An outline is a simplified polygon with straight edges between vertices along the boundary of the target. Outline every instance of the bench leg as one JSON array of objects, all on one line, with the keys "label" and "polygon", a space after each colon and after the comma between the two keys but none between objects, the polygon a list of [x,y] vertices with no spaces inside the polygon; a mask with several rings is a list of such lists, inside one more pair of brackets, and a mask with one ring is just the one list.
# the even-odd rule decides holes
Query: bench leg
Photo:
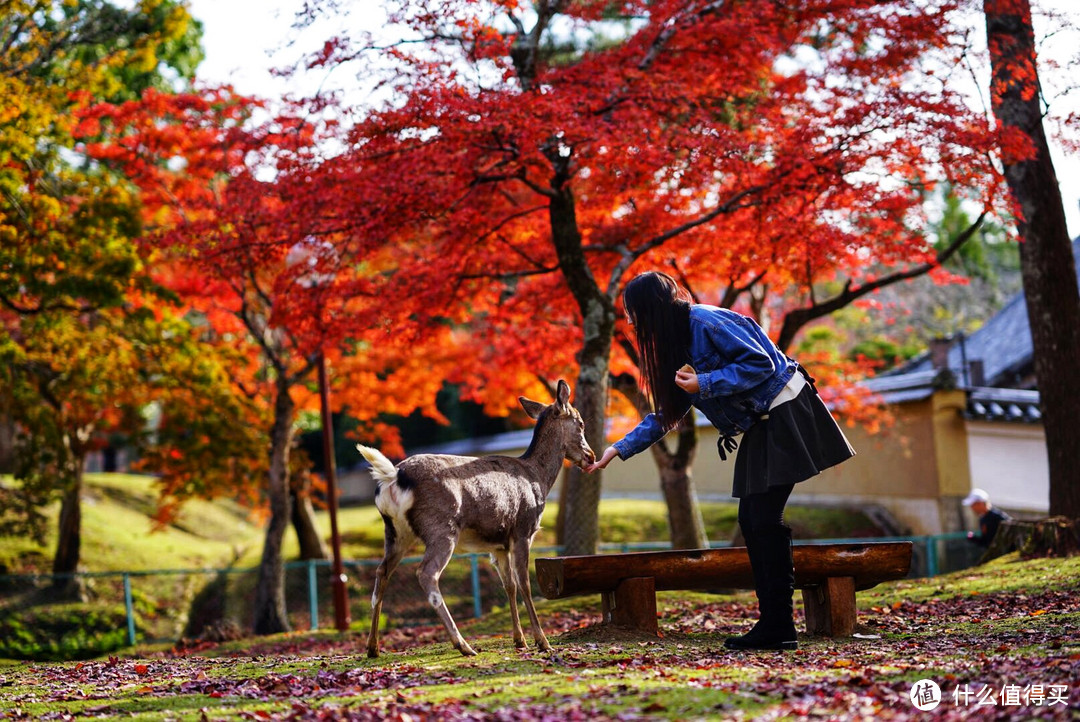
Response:
[{"label": "bench leg", "polygon": [[613,592],[602,592],[602,603],[603,621],[612,625],[631,629],[659,637],[656,602],[655,581],[652,577],[623,579]]},{"label": "bench leg", "polygon": [[828,578],[822,586],[803,589],[803,596],[807,630],[808,634],[816,636],[847,637],[853,634],[856,621],[856,612],[854,579],[850,577]]}]

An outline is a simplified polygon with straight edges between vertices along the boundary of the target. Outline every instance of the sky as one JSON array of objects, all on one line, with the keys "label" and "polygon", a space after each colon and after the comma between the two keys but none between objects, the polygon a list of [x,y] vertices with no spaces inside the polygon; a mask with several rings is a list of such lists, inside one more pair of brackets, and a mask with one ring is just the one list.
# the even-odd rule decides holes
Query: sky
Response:
[{"label": "sky", "polygon": [[[303,0],[188,0],[193,15],[204,23],[205,60],[199,70],[200,79],[210,83],[230,83],[240,92],[271,99],[290,93],[301,94],[312,91],[319,83],[347,84],[351,80],[343,77],[307,76],[299,81],[272,76],[271,68],[288,64],[302,53],[319,47],[325,39],[337,33],[361,28],[377,31],[386,20],[378,0],[368,0],[363,4],[369,9],[360,15],[324,22],[299,34],[292,29],[295,11],[303,5]],[[1080,236],[1080,154],[1066,154],[1054,144],[1052,155],[1062,193],[1070,239]],[[1077,12],[1078,0],[1042,0],[1062,7],[1071,12]],[[1071,51],[1080,43],[1080,38],[1073,38]],[[1073,108],[1080,112],[1080,99],[1075,99]]]}]

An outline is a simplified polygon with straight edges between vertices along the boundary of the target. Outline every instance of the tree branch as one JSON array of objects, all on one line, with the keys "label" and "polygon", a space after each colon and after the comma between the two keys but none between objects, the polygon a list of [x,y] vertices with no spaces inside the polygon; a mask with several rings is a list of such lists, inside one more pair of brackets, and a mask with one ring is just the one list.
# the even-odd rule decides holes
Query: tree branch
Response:
[{"label": "tree branch", "polygon": [[491,279],[507,280],[511,279],[542,275],[560,271],[558,265],[550,267],[541,267],[531,270],[526,270],[507,272],[501,272],[469,274],[465,273],[456,275],[462,280]]},{"label": "tree branch", "polygon": [[695,291],[689,278],[679,265],[676,259],[672,258],[667,262],[674,272],[674,277],[678,280],[681,286],[686,289],[690,296],[693,303],[700,304],[701,300]]},{"label": "tree branch", "polygon": [[766,186],[758,185],[743,190],[733,195],[725,202],[698,217],[648,240],[636,249],[627,249],[611,273],[609,285],[609,293],[616,288],[623,274],[636,260],[653,249],[686,232],[711,221],[719,216],[746,207],[750,207],[756,203],[741,204],[740,201],[744,198],[764,190]]},{"label": "tree branch", "polygon": [[21,316],[30,316],[53,311],[69,311],[77,313],[87,313],[97,310],[97,307],[92,305],[79,305],[63,301],[59,301],[52,303],[42,303],[37,306],[21,306],[6,296],[0,294],[0,303]]},{"label": "tree branch", "polygon": [[[726,0],[715,0],[702,6],[697,3],[693,3],[666,21],[637,66],[638,70],[643,72],[649,70],[663,52],[670,40],[681,27],[698,21],[705,15],[713,13],[723,5]],[[601,116],[607,115],[617,106],[626,101],[626,94],[630,87],[630,83],[626,83],[611,95],[603,106],[593,113]]]},{"label": "tree branch", "polygon": [[611,385],[612,389],[618,392],[632,404],[642,418],[643,418],[653,411],[647,397],[642,391],[636,379],[629,373],[616,374],[611,376]]},{"label": "tree branch", "polygon": [[730,308],[734,305],[739,296],[755,287],[767,274],[769,270],[765,269],[755,276],[743,286],[738,286],[733,280],[725,290],[724,294],[719,303],[720,307]]},{"label": "tree branch", "polygon": [[532,4],[537,17],[532,29],[526,33],[522,21],[509,13],[511,21],[518,30],[518,39],[510,50],[510,56],[523,90],[527,91],[531,89],[536,77],[539,49],[542,37],[552,18],[565,9],[568,0],[541,0]]},{"label": "tree branch", "polygon": [[987,214],[985,210],[972,225],[954,239],[946,248],[939,252],[933,262],[925,263],[907,270],[886,275],[857,287],[853,287],[850,278],[841,292],[832,298],[820,303],[814,302],[809,307],[792,310],[786,314],[777,343],[781,350],[786,351],[801,328],[812,321],[825,316],[872,292],[895,283],[923,275],[947,262],[980,228]]}]

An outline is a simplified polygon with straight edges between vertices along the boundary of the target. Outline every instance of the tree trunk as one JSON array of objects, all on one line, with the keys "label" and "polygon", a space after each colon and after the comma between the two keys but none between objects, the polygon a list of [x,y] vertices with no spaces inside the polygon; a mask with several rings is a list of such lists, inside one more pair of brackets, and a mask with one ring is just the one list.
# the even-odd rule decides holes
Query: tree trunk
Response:
[{"label": "tree trunk", "polygon": [[[599,455],[605,447],[605,424],[609,377],[609,361],[616,318],[614,301],[600,289],[586,261],[576,221],[573,196],[568,188],[561,188],[551,199],[549,210],[552,232],[560,269],[582,313],[583,342],[579,357],[580,368],[575,390],[575,405],[584,420],[586,440]],[[563,516],[561,544],[566,554],[576,555],[595,554],[599,540],[598,515],[602,473],[586,475],[575,467],[564,476],[561,510]]]},{"label": "tree trunk", "polygon": [[709,544],[690,469],[696,452],[697,442],[697,433],[691,412],[679,426],[676,452],[671,452],[663,441],[652,447],[653,456],[659,469],[661,486],[668,511],[669,527],[672,547],[676,549],[690,549],[707,548]]},{"label": "tree trunk", "polygon": [[[668,509],[669,531],[673,549],[707,548],[709,544],[691,473],[691,469],[696,453],[698,437],[693,410],[679,423],[675,452],[670,451],[665,440],[654,445],[650,449],[658,468],[661,489]],[[642,392],[636,380],[628,374],[621,374],[613,379],[614,388],[629,400],[643,419],[651,410],[648,399]]]},{"label": "tree trunk", "polygon": [[291,516],[288,471],[288,460],[291,443],[293,417],[295,408],[290,396],[287,382],[281,376],[277,385],[271,438],[269,480],[269,491],[270,516],[255,591],[253,628],[254,634],[273,634],[288,631],[289,627],[285,604],[285,578],[282,545],[285,532],[289,525]]},{"label": "tree trunk", "polygon": [[980,560],[983,563],[1013,551],[1019,551],[1022,558],[1064,557],[1080,554],[1080,520],[1063,517],[1051,517],[1035,521],[1008,520],[1001,523],[992,542]]},{"label": "tree trunk", "polygon": [[297,536],[299,544],[300,560],[329,559],[328,549],[315,523],[314,509],[311,501],[310,490],[310,476],[304,474],[292,485],[291,496],[291,512],[292,524]]},{"label": "tree trunk", "polygon": [[63,494],[58,524],[58,540],[52,568],[53,574],[52,595],[59,598],[82,600],[83,594],[83,586],[74,575],[78,571],[81,549],[81,504],[82,468],[80,463],[73,471],[70,483]]},{"label": "tree trunk", "polygon": [[1017,219],[1020,240],[1021,270],[1033,345],[1034,363],[1047,444],[1050,484],[1049,514],[1080,519],[1080,443],[1075,422],[1075,403],[1080,397],[1080,376],[1075,371],[1075,360],[1080,357],[1080,304],[1075,261],[1067,231],[1060,190],[1043,129],[1031,12],[1028,0],[985,0],[984,5],[992,69],[991,87],[994,115],[1004,130],[1018,131],[1029,140],[1036,154],[1031,159],[1017,160],[1008,148],[1002,150],[1005,176],[1022,216]]},{"label": "tree trunk", "polygon": [[[565,489],[563,496],[563,538],[558,541],[564,548],[563,553],[570,555],[596,554],[598,548],[599,538],[598,514],[601,491],[602,473],[584,474],[580,468],[569,467],[564,477]],[[579,375],[575,399],[575,404],[585,422],[586,439],[597,454],[601,453],[605,442],[604,434],[607,394],[607,383],[588,380],[584,371]],[[608,363],[605,357],[604,366]]]},{"label": "tree trunk", "polygon": [[[16,432],[12,400],[10,395],[5,390],[0,390],[0,474],[10,474],[14,472],[15,464],[14,452]],[[3,383],[9,390],[13,385],[10,370],[3,379]]]}]

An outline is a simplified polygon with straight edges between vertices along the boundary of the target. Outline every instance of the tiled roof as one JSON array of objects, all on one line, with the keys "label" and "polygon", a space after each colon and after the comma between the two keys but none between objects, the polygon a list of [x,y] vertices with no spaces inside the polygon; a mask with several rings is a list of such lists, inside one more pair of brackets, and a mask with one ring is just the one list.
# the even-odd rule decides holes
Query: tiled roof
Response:
[{"label": "tiled roof", "polygon": [[934,390],[933,381],[937,373],[932,370],[919,370],[901,374],[882,375],[866,380],[861,384],[880,397],[887,403],[899,403],[919,400],[929,397]]},{"label": "tiled roof", "polygon": [[[1000,421],[1024,423],[1040,423],[1039,392],[1031,390],[982,387],[967,388],[967,402],[963,417],[973,420]],[[938,372],[931,370],[911,372],[903,375],[881,376],[867,380],[862,383],[886,403],[895,404],[922,400],[930,397],[936,388],[942,387],[938,381]]]},{"label": "tiled roof", "polygon": [[1042,419],[1039,404],[1039,395],[1037,391],[1009,389],[977,388],[968,393],[967,406],[964,414],[965,418],[973,420],[1000,421],[1023,423],[1040,423]]}]

